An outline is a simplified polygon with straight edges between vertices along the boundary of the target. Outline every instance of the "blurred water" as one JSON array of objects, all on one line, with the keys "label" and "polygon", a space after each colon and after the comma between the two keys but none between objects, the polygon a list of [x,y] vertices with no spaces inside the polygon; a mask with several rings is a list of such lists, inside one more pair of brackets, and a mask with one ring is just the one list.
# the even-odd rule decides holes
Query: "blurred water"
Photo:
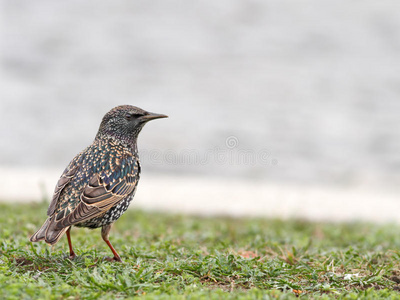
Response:
[{"label": "blurred water", "polygon": [[[0,165],[22,167],[53,167],[62,169],[73,156],[92,141],[104,112],[119,104],[133,104],[149,110],[170,115],[170,119],[156,121],[148,125],[142,133],[139,146],[144,154],[143,163],[145,172],[171,172],[285,181],[352,185],[357,184],[374,184],[395,187],[400,184],[400,5],[398,1],[299,0],[181,1],[97,1],[2,0],[0,116]],[[268,151],[268,160],[250,164],[209,159],[202,163],[168,161],[168,157],[182,157],[182,150],[193,150],[200,158],[223,149],[235,157],[241,150]],[[232,136],[239,142],[232,150],[226,146],[226,139]],[[157,149],[157,159],[149,157]]]}]

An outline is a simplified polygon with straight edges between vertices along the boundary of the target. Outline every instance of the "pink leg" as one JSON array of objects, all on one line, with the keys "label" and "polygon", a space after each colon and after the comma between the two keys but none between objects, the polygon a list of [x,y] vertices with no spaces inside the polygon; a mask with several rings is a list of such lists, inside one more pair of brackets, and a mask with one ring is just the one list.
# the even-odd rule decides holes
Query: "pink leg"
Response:
[{"label": "pink leg", "polygon": [[69,257],[70,259],[74,259],[76,256],[76,255],[73,250],[71,241],[70,232],[71,228],[70,226],[66,232],[67,237],[68,241],[69,248],[70,252],[70,256]]},{"label": "pink leg", "polygon": [[110,259],[107,258],[107,260],[112,261],[122,262],[121,258],[120,257],[112,245],[109,240],[109,232],[112,226],[112,224],[108,224],[110,225],[103,226],[102,229],[101,234],[103,239],[107,244],[111,250],[114,255],[114,257]]}]

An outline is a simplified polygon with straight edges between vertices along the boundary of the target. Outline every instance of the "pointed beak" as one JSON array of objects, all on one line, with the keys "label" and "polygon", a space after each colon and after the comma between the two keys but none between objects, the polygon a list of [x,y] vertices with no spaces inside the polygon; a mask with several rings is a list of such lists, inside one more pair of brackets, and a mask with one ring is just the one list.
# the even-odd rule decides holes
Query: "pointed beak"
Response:
[{"label": "pointed beak", "polygon": [[156,119],[164,118],[168,118],[168,116],[163,114],[158,114],[149,112],[148,114],[141,117],[139,118],[145,121],[148,121]]}]

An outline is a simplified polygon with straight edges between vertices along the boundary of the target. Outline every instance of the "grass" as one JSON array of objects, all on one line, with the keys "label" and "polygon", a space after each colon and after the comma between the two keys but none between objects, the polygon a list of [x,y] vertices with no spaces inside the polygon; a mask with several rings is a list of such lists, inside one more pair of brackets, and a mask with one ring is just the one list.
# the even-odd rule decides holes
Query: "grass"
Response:
[{"label": "grass", "polygon": [[0,288],[3,299],[110,299],[139,297],[143,299],[295,299],[299,298],[312,299],[375,299],[379,298],[392,299],[400,298],[400,227],[393,225],[312,223],[301,221],[286,221],[263,219],[202,218],[198,217],[152,213],[131,209],[117,221],[109,238],[125,262],[112,263],[102,259],[112,254],[100,236],[100,230],[72,229],[72,240],[78,257],[73,261],[67,260],[68,250],[66,237],[52,248],[43,243],[30,243],[27,238],[44,222],[47,204],[0,204]]}]

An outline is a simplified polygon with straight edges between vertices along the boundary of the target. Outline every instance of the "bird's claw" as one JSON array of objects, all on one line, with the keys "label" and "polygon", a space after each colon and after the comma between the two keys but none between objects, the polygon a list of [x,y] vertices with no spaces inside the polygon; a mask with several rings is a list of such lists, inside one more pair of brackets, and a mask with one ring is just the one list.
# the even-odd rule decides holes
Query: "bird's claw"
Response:
[{"label": "bird's claw", "polygon": [[71,260],[74,260],[76,258],[76,254],[74,253],[71,254],[67,257]]},{"label": "bird's claw", "polygon": [[112,257],[105,257],[104,260],[111,262],[122,262],[121,258],[119,257],[115,257],[116,256]]}]

